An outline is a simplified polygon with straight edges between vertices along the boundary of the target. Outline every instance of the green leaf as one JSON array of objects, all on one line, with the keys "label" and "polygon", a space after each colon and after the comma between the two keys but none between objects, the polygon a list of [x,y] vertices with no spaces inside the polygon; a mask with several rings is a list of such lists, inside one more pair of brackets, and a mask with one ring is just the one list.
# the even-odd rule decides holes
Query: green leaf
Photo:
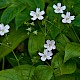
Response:
[{"label": "green leaf", "polygon": [[62,65],[63,61],[63,55],[60,54],[62,53],[58,53],[54,55],[52,61],[51,62],[51,66],[53,66],[53,68],[58,68]]},{"label": "green leaf", "polygon": [[76,57],[80,57],[80,44],[76,43],[68,43],[66,46],[65,51],[64,62],[65,62],[71,58]]},{"label": "green leaf", "polygon": [[13,20],[17,14],[18,15],[21,11],[25,9],[27,7],[23,4],[19,3],[15,4],[13,4],[6,9],[3,13],[1,17],[1,22],[5,24],[8,24],[11,20],[12,22],[12,18]]},{"label": "green leaf", "polygon": [[53,69],[49,66],[43,65],[41,65],[37,67],[34,72],[34,77],[33,75],[31,80],[50,80],[53,75]]},{"label": "green leaf", "polygon": [[21,12],[21,13],[16,16],[15,21],[16,25],[16,29],[17,29],[25,22],[29,21],[30,19],[30,10],[26,9],[25,10]]},{"label": "green leaf", "polygon": [[64,75],[56,77],[56,80],[75,80],[75,75],[71,74],[73,75]]},{"label": "green leaf", "polygon": [[71,23],[75,25],[73,26],[77,26],[80,27],[80,13],[78,16],[76,16],[75,20]]},{"label": "green leaf", "polygon": [[66,74],[70,74],[74,73],[76,69],[76,65],[75,61],[71,60],[67,61],[66,63],[62,64],[60,68],[61,72],[61,75]]},{"label": "green leaf", "polygon": [[8,5],[12,2],[9,0],[0,0],[0,9],[2,9],[8,7]]},{"label": "green leaf", "polygon": [[30,56],[37,55],[37,51],[41,51],[43,49],[45,41],[45,36],[40,32],[39,31],[37,35],[32,34],[32,36],[31,34],[29,38],[28,49]]},{"label": "green leaf", "polygon": [[43,0],[26,0],[26,1],[31,8],[33,9],[40,8],[42,11],[44,9],[45,5],[45,1]]},{"label": "green leaf", "polygon": [[[7,39],[5,37],[2,43],[2,45],[0,45],[0,58],[1,58],[7,55],[7,54],[9,54],[11,51],[14,50],[22,41],[24,41],[28,36],[26,31],[25,28],[23,28],[23,27],[16,31],[14,28],[14,27],[11,26],[13,28],[10,28],[11,30],[8,36],[7,36]],[[7,43],[9,43],[7,44]],[[10,44],[8,45],[8,44]],[[13,25],[13,24],[12,24]]]},{"label": "green leaf", "polygon": [[62,51],[60,52],[65,51],[65,46],[68,45],[66,44],[70,42],[68,38],[63,34],[59,34],[61,35],[57,36],[56,41],[57,50]]},{"label": "green leaf", "polygon": [[9,69],[0,71],[0,80],[31,80],[31,78],[33,74],[35,68],[33,66],[27,65],[23,65],[16,67],[12,69]]}]

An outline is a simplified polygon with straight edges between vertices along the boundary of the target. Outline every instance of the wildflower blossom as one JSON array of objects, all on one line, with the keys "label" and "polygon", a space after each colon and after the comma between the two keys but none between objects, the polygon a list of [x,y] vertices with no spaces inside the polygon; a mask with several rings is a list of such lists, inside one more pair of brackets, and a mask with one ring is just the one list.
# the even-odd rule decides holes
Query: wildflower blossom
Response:
[{"label": "wildflower blossom", "polygon": [[56,49],[55,42],[54,40],[49,41],[51,40],[47,40],[46,43],[48,44],[44,44],[44,47],[49,51],[53,49]]},{"label": "wildflower blossom", "polygon": [[49,60],[53,57],[50,57],[54,54],[52,52],[47,50],[48,49],[44,49],[44,52],[42,53],[39,52],[38,54],[41,56],[41,60],[44,61],[47,59]]},{"label": "wildflower blossom", "polygon": [[71,19],[72,20],[76,19],[74,17],[76,16],[70,16],[70,12],[67,12],[66,15],[64,14],[61,15],[63,19],[62,20],[63,23],[71,23]]},{"label": "wildflower blossom", "polygon": [[9,25],[5,25],[4,27],[4,24],[0,24],[0,35],[3,36],[4,34],[9,32],[9,30],[7,30],[11,27]]},{"label": "wildflower blossom", "polygon": [[54,12],[57,13],[63,13],[63,10],[67,9],[66,8],[66,6],[62,6],[61,8],[61,3],[57,3],[57,5],[54,4],[53,7],[55,9]]},{"label": "wildflower blossom", "polygon": [[31,17],[32,16],[31,20],[36,20],[37,19],[41,20],[45,17],[41,16],[45,14],[44,10],[42,11],[40,11],[40,8],[36,8],[36,12],[32,11],[30,13]]},{"label": "wildflower blossom", "polygon": [[32,28],[31,30],[31,27],[30,27],[26,29],[27,31],[31,32]]}]

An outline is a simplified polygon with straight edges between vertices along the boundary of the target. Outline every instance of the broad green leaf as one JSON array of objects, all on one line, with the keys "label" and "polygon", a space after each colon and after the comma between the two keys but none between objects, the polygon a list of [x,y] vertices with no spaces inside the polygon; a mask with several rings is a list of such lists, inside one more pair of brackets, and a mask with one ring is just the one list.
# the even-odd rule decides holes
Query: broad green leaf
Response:
[{"label": "broad green leaf", "polygon": [[56,80],[75,80],[75,75],[71,74],[73,75],[64,75],[56,77]]},{"label": "broad green leaf", "polygon": [[29,19],[30,21],[30,10],[26,9],[25,10],[21,12],[21,13],[16,16],[15,21],[16,25],[16,29],[18,29],[23,23],[28,21]]},{"label": "broad green leaf", "polygon": [[[7,36],[7,41],[5,37],[2,43],[2,45],[0,45],[0,58],[4,57],[5,56],[10,53],[12,50],[14,50],[21,42],[24,41],[28,36],[27,33],[24,27],[23,27],[16,31],[14,28],[14,27],[11,26],[10,30],[11,29],[10,33],[8,34],[8,36]],[[7,43],[9,43],[7,44]],[[8,45],[8,44],[10,44]],[[12,24],[13,25],[13,24]]]},{"label": "broad green leaf", "polygon": [[56,41],[57,50],[62,51],[60,52],[65,51],[65,46],[68,45],[66,44],[70,42],[68,38],[63,34],[59,34],[61,35],[57,36]]},{"label": "broad green leaf", "polygon": [[0,71],[0,80],[31,80],[31,78],[33,74],[35,67],[28,65],[23,65],[10,69]]},{"label": "broad green leaf", "polygon": [[62,53],[58,53],[54,55],[52,61],[51,62],[51,66],[53,66],[53,68],[58,68],[62,65],[63,61],[63,57]]},{"label": "broad green leaf", "polygon": [[37,35],[31,34],[29,38],[28,47],[28,49],[30,56],[36,55],[37,53],[37,51],[41,51],[43,49],[45,41],[45,37],[44,34],[43,34],[40,32],[39,31]]},{"label": "broad green leaf", "polygon": [[71,60],[67,61],[66,63],[62,64],[60,68],[61,72],[61,75],[66,74],[71,74],[75,72],[76,70],[76,65],[75,61]]},{"label": "broad green leaf", "polygon": [[76,16],[75,20],[71,23],[75,25],[73,26],[77,26],[80,27],[80,13],[78,16]]},{"label": "broad green leaf", "polygon": [[1,22],[5,24],[8,24],[13,18],[14,20],[14,17],[20,13],[20,12],[26,8],[27,7],[23,4],[19,3],[15,4],[13,4],[6,9],[5,10],[2,15],[1,18]]},{"label": "broad green leaf", "polygon": [[33,9],[40,8],[42,11],[44,9],[45,5],[45,1],[43,0],[26,0],[26,1],[31,8]]},{"label": "broad green leaf", "polygon": [[2,9],[8,7],[11,2],[10,0],[0,0],[0,9]]},{"label": "broad green leaf", "polygon": [[68,43],[66,46],[65,51],[64,62],[65,62],[71,58],[76,57],[80,57],[80,44],[76,43]]},{"label": "broad green leaf", "polygon": [[53,75],[53,69],[49,66],[43,65],[41,65],[37,67],[36,68],[34,72],[34,75],[33,75],[31,80],[51,80],[51,78]]}]

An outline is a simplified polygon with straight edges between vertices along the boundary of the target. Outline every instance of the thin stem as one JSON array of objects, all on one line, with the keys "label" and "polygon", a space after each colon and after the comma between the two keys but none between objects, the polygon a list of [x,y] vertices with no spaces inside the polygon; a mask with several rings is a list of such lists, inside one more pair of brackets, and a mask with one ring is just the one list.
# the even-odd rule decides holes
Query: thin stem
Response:
[{"label": "thin stem", "polygon": [[49,64],[47,65],[51,67],[49,63],[46,61],[46,64]]},{"label": "thin stem", "polygon": [[5,57],[3,57],[2,61],[3,59],[2,64],[2,70],[4,70],[5,61]]}]

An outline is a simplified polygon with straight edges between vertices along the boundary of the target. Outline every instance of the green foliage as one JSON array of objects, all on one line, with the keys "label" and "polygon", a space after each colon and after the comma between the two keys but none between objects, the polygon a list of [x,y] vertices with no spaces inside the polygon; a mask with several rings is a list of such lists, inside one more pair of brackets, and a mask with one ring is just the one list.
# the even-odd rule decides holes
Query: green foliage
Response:
[{"label": "green foliage", "polygon": [[31,78],[33,74],[35,67],[28,65],[22,65],[11,69],[3,70],[0,72],[0,80],[7,80],[5,79],[10,80],[31,80]]},{"label": "green foliage", "polygon": [[75,57],[79,57],[80,55],[80,44],[76,43],[68,43],[66,46],[65,51],[64,62],[65,62],[71,58]]},{"label": "green foliage", "polygon": [[[8,33],[3,36],[0,36],[0,65],[1,63],[0,70],[0,80],[80,80],[80,57],[79,59],[80,55],[80,0],[57,0],[0,0],[0,22],[4,24],[5,25],[10,25],[10,28]],[[56,49],[54,50],[55,49],[52,50],[53,54],[51,60],[47,60],[43,62],[41,61],[39,56],[38,53],[39,52],[43,53],[44,49],[44,45],[46,42],[46,40],[55,40]],[[62,23],[62,21],[61,14],[58,14],[54,12],[53,4],[55,4],[59,3],[60,1],[62,6],[64,5],[66,6],[66,10],[64,10],[64,15],[67,11],[68,12],[72,13],[69,15],[73,16],[74,14],[75,18],[70,24]],[[35,11],[36,13],[36,8],[40,8],[40,11],[44,10],[45,11],[44,18],[43,20],[38,21],[38,19],[34,21],[31,20],[30,11]],[[21,43],[25,44],[21,47],[20,48],[20,43]],[[37,34],[32,33],[37,30]],[[31,31],[27,30],[31,27]],[[4,69],[6,70],[1,70]],[[2,65],[2,69],[1,67]]]}]

